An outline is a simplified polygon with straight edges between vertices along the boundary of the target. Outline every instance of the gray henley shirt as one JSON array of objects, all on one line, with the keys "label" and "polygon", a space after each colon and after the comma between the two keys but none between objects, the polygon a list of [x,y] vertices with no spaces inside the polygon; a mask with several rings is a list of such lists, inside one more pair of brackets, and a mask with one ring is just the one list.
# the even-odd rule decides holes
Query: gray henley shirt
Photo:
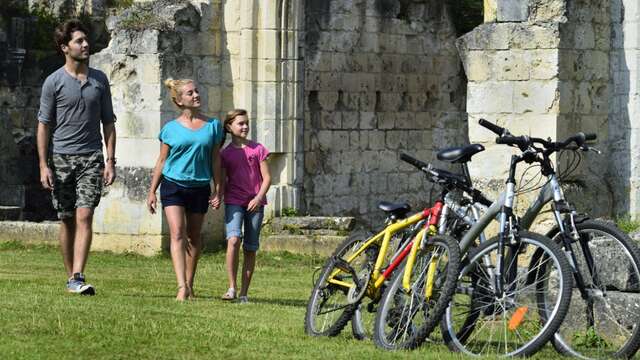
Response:
[{"label": "gray henley shirt", "polygon": [[102,138],[100,128],[100,120],[104,125],[115,121],[108,79],[104,73],[96,69],[89,68],[87,80],[83,83],[69,74],[62,66],[46,78],[42,88],[38,118],[39,122],[50,125],[52,132],[52,138],[53,152],[60,154],[85,154],[94,152],[102,149]]}]

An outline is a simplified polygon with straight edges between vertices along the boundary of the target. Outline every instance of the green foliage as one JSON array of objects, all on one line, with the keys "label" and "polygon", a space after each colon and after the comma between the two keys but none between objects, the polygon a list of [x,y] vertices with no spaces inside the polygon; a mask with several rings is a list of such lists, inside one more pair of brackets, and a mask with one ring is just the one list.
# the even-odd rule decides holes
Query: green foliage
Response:
[{"label": "green foliage", "polygon": [[119,9],[125,9],[130,7],[134,4],[134,0],[107,0],[106,3],[106,7],[110,8]]},{"label": "green foliage", "polygon": [[598,335],[593,327],[589,327],[588,329],[583,332],[578,332],[573,335],[573,340],[575,345],[579,347],[588,348],[597,348],[604,349],[610,347],[610,344],[607,343],[605,339]]},{"label": "green foliage", "polygon": [[297,209],[293,208],[290,208],[286,207],[288,208],[283,208],[281,211],[281,216],[284,217],[293,217],[298,216],[298,212]]},{"label": "green foliage", "polygon": [[36,4],[32,8],[30,13],[35,22],[30,34],[30,48],[40,50],[56,50],[55,43],[53,39],[54,30],[58,25],[64,21],[62,18],[56,16],[46,7],[40,4]]},{"label": "green foliage", "polygon": [[483,0],[452,0],[447,2],[449,4],[453,22],[458,36],[462,35],[470,31],[477,26],[483,23]]},{"label": "green foliage", "polygon": [[120,28],[126,30],[134,30],[141,31],[147,29],[166,30],[168,26],[167,22],[153,12],[149,11],[139,10],[141,11],[133,11],[129,12],[125,18],[120,21],[119,26]]},{"label": "green foliage", "polygon": [[616,225],[624,232],[628,234],[629,233],[636,231],[640,229],[640,220],[634,220],[628,215],[623,217],[616,219]]},{"label": "green foliage", "polygon": [[296,225],[290,224],[284,224],[282,229],[292,235],[300,235],[304,234],[304,233],[300,227]]}]

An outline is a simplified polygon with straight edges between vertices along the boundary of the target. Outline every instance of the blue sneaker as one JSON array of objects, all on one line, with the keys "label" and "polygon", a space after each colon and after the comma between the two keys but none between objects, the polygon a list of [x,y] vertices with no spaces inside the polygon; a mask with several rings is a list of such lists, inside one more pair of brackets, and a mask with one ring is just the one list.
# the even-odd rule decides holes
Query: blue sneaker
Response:
[{"label": "blue sneaker", "polygon": [[95,295],[95,288],[90,284],[85,283],[84,274],[80,273],[74,273],[72,277],[68,279],[67,284],[67,291],[73,293],[84,295]]}]

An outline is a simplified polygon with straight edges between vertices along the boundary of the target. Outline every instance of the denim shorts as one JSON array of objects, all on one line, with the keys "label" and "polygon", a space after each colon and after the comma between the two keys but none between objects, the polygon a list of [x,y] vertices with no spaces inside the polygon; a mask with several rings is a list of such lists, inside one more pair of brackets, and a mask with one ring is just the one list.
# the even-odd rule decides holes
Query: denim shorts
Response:
[{"label": "denim shorts", "polygon": [[[226,238],[227,240],[232,237],[237,237],[242,238],[243,249],[247,251],[257,251],[259,248],[259,238],[261,226],[264,214],[264,207],[262,206],[252,212],[247,211],[247,207],[237,205],[225,204],[225,224]],[[244,237],[242,237],[242,229],[244,223]]]},{"label": "denim shorts", "polygon": [[211,193],[210,185],[192,188],[182,186],[163,178],[160,188],[160,196],[163,209],[168,206],[180,206],[184,207],[187,213],[199,213],[203,214],[207,212],[209,205],[208,201]]}]

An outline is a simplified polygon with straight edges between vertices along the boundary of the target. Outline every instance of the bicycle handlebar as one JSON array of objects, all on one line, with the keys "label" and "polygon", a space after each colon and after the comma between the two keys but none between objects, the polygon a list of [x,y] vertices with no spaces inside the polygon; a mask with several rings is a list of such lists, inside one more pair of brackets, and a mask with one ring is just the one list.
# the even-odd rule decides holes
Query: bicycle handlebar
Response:
[{"label": "bicycle handlebar", "polygon": [[480,119],[479,124],[484,127],[499,135],[496,139],[496,144],[515,145],[524,151],[535,143],[540,144],[548,150],[555,151],[562,149],[566,149],[571,143],[575,143],[579,149],[587,150],[584,147],[585,142],[596,140],[598,136],[594,133],[589,133],[587,134],[580,132],[572,136],[561,142],[553,142],[539,138],[531,138],[527,136],[512,136],[507,129],[503,128],[484,119]]},{"label": "bicycle handlebar", "polygon": [[504,135],[506,136],[501,136],[495,139],[497,144],[513,145],[517,145],[520,149],[525,150],[532,142],[530,138],[526,136],[518,136]]},{"label": "bicycle handlebar", "polygon": [[481,118],[479,121],[479,124],[493,132],[499,136],[507,135],[506,134],[505,128],[503,128],[486,120]]},{"label": "bicycle handlebar", "polygon": [[400,155],[400,159],[422,170],[425,169],[429,169],[431,168],[430,164],[425,163],[419,160],[412,157],[405,153],[401,153]]},{"label": "bicycle handlebar", "polygon": [[462,184],[466,184],[466,180],[460,175],[449,172],[450,171],[435,168],[431,165],[414,158],[406,153],[401,153],[400,159],[416,167],[422,171],[434,177],[433,178],[432,182],[439,182],[439,180],[451,183]]}]

